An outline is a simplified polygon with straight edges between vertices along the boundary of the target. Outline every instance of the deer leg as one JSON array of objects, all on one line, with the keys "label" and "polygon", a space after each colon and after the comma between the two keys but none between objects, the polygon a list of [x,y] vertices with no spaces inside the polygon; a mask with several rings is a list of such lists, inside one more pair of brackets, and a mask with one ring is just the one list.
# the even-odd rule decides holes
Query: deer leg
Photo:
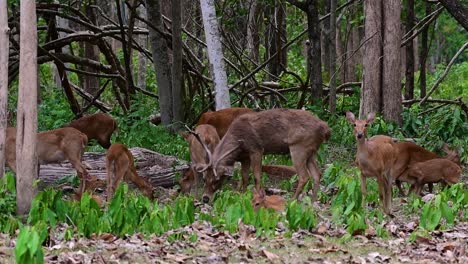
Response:
[{"label": "deer leg", "polygon": [[367,191],[366,182],[366,178],[367,178],[363,172],[361,170],[360,180],[361,178],[361,188],[362,204],[363,208],[366,204],[366,197]]},{"label": "deer leg", "polygon": [[[260,190],[261,176],[262,170],[261,172],[262,164],[262,152],[258,152],[256,153],[252,153],[250,156],[250,161],[253,171],[254,175],[255,187],[257,190]],[[248,180],[248,172],[247,174],[247,182]]]},{"label": "deer leg", "polygon": [[113,189],[112,191],[113,182],[115,175],[115,164],[113,161],[107,160],[106,162],[107,180],[107,201],[110,201],[110,199],[113,195]]},{"label": "deer leg", "polygon": [[305,151],[303,148],[299,148],[295,147],[297,148],[290,148],[291,156],[293,163],[298,175],[298,183],[295,194],[294,193],[293,199],[297,199],[302,192],[305,185],[309,179],[309,174],[307,170],[307,156]]},{"label": "deer leg", "polygon": [[314,181],[313,186],[312,201],[316,201],[317,200],[317,196],[320,185],[321,174],[318,168],[315,155],[311,155],[308,160],[307,165],[308,170],[308,174],[312,176],[312,178]]},{"label": "deer leg", "polygon": [[379,197],[381,201],[383,207],[384,213],[388,215],[390,212],[388,207],[387,206],[387,200],[386,187],[387,187],[385,182],[386,182],[383,175],[381,174],[377,176],[379,192]]},{"label": "deer leg", "polygon": [[245,192],[246,191],[249,179],[249,174],[250,164],[251,164],[250,160],[246,159],[246,160],[241,161],[241,181],[239,181],[238,189],[243,192]]}]

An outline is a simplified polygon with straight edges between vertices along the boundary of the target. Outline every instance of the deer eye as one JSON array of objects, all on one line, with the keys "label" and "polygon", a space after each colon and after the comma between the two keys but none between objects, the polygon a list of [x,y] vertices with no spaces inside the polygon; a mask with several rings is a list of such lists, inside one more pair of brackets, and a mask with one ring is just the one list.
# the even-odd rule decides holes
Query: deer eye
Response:
[{"label": "deer eye", "polygon": [[356,126],[356,124],[352,124],[354,125],[355,128]]},{"label": "deer eye", "polygon": [[368,124],[365,124],[365,127],[368,127]]}]

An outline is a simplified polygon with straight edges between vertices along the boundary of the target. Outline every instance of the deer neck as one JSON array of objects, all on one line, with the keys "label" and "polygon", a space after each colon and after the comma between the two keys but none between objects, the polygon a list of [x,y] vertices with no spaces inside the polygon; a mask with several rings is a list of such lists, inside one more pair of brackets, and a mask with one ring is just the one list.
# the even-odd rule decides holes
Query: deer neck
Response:
[{"label": "deer neck", "polygon": [[367,154],[368,150],[367,149],[368,142],[367,138],[363,137],[363,138],[357,140],[357,151],[358,153]]}]

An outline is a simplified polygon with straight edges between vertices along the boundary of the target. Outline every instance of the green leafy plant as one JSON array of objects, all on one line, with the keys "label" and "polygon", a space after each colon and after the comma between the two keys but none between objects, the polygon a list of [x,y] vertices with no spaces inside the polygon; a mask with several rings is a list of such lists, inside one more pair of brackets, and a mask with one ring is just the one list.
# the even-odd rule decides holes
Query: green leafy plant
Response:
[{"label": "green leafy plant", "polygon": [[44,255],[42,247],[42,244],[45,238],[46,237],[41,236],[38,229],[47,227],[40,225],[36,227],[32,227],[26,226],[20,229],[20,231],[16,241],[15,252],[16,262],[20,264],[39,264],[44,263]]},{"label": "green leafy plant", "polygon": [[299,228],[309,230],[316,226],[317,222],[317,217],[315,212],[312,208],[312,206],[309,198],[307,196],[305,203],[300,203],[296,200],[289,203],[287,209],[286,214],[286,218],[288,225],[289,229],[293,231],[297,230]]}]

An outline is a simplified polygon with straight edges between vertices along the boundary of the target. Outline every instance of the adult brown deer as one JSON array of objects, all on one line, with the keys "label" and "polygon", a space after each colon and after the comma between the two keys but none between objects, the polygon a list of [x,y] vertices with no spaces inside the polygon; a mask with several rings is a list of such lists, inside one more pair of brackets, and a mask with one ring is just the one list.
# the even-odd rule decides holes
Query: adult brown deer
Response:
[{"label": "adult brown deer", "polygon": [[409,166],[407,178],[413,183],[415,193],[419,195],[421,192],[422,186],[427,183],[433,183],[442,182],[445,184],[453,184],[457,183],[460,177],[461,173],[461,168],[457,164],[453,162],[448,159],[442,158],[438,158],[416,163]]},{"label": "adult brown deer", "polygon": [[244,108],[228,108],[212,112],[207,112],[203,113],[197,123],[197,125],[207,124],[211,125],[216,128],[219,138],[223,138],[232,122],[238,117],[244,114],[249,113],[254,111],[252,109]]},{"label": "adult brown deer", "polygon": [[393,139],[391,137],[380,135],[367,139],[367,127],[374,121],[375,113],[370,113],[366,120],[356,120],[354,114],[348,111],[346,114],[347,119],[354,127],[354,134],[357,144],[356,162],[361,172],[361,190],[363,197],[363,204],[365,203],[366,189],[366,177],[376,177],[377,179],[379,190],[379,195],[385,213],[390,214],[391,207],[392,191],[391,187],[392,183],[392,175],[391,173],[395,158],[395,151]]},{"label": "adult brown deer", "polygon": [[181,185],[182,192],[186,193],[190,192],[193,185],[197,186],[198,184],[199,175],[203,174],[203,179],[206,172],[200,172],[209,162],[207,154],[205,151],[203,145],[199,142],[203,141],[207,146],[212,153],[218,144],[220,140],[216,128],[211,125],[207,124],[201,124],[203,125],[198,125],[193,133],[182,133],[182,135],[189,144],[190,153],[191,161],[191,167],[192,173],[188,173],[186,177],[182,178]]},{"label": "adult brown deer", "polygon": [[276,195],[269,195],[268,197],[263,189],[257,191],[254,187],[253,192],[252,205],[255,211],[262,207],[265,208],[271,208],[275,210],[276,212],[280,212],[284,210],[286,201],[282,196]]},{"label": "adult brown deer", "polygon": [[95,114],[87,115],[73,121],[66,126],[75,128],[87,135],[89,140],[96,139],[100,145],[104,148],[108,149],[111,144],[110,140],[113,132],[117,129],[117,123],[110,115],[102,113],[97,113]]},{"label": "adult brown deer", "polygon": [[294,197],[298,197],[307,181],[312,176],[315,182],[312,197],[315,201],[317,194],[321,175],[316,163],[316,156],[321,143],[329,139],[331,132],[327,124],[309,112],[303,110],[283,109],[273,109],[260,112],[255,112],[244,114],[235,119],[212,154],[206,145],[202,142],[211,162],[200,171],[207,171],[205,182],[205,189],[203,197],[203,202],[209,202],[212,196],[221,186],[225,178],[225,172],[237,161],[241,161],[242,188],[245,192],[247,185],[250,165],[253,169],[255,180],[255,188],[259,191],[263,154],[291,154],[292,160],[299,177],[298,184]]},{"label": "adult brown deer", "polygon": [[[54,163],[68,160],[76,170],[81,181],[91,179],[85,167],[82,163],[82,156],[88,141],[87,136],[76,129],[69,127],[65,127],[37,134],[37,151],[38,159],[40,164]],[[8,127],[6,135],[6,146],[5,150],[6,154],[6,162],[10,169],[16,173],[16,128],[12,127]],[[82,184],[79,191],[80,194],[84,189],[86,185]]]},{"label": "adult brown deer", "polygon": [[111,145],[107,152],[106,157],[107,183],[107,200],[110,201],[113,195],[119,184],[122,180],[129,181],[133,182],[143,193],[145,195],[151,199],[153,198],[153,188],[151,184],[147,180],[147,179],[139,176],[134,165],[134,160],[133,156],[126,146],[120,143],[116,143]]}]

